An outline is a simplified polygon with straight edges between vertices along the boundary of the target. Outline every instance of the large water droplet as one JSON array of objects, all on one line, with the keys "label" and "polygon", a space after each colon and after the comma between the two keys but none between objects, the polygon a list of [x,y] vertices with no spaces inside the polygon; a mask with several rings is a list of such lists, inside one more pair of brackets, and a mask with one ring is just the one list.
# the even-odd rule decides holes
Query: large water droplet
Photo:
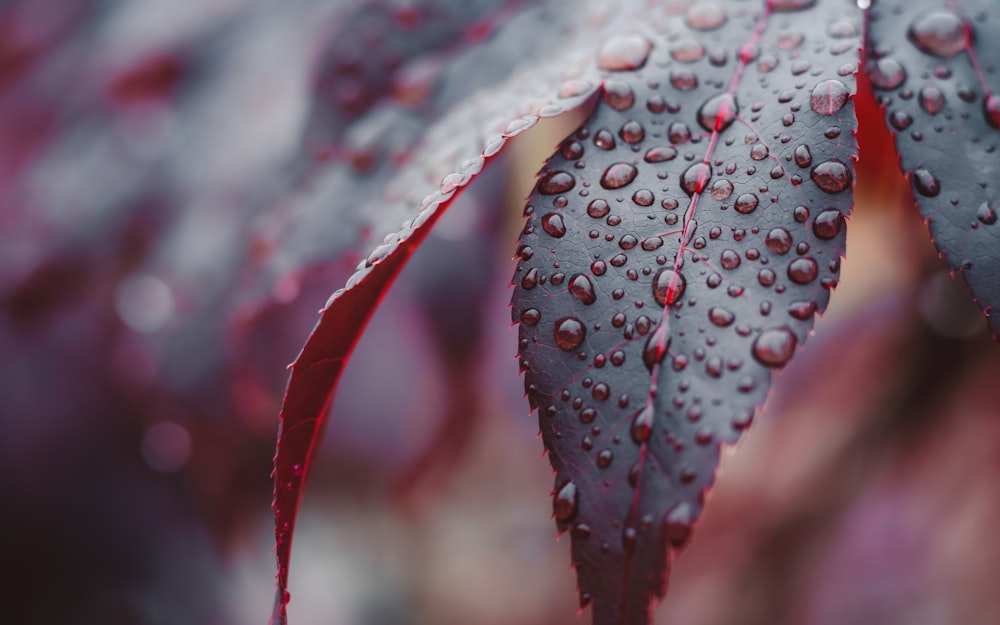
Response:
[{"label": "large water droplet", "polygon": [[610,71],[624,71],[640,69],[646,62],[652,46],[650,41],[640,35],[625,35],[610,38],[602,46],[598,52],[597,59],[597,64],[600,69]]},{"label": "large water droplet", "polygon": [[813,231],[816,236],[821,239],[828,240],[835,238],[840,232],[843,226],[844,221],[842,213],[836,209],[831,208],[823,211],[815,217],[813,224]]},{"label": "large water droplet", "polygon": [[554,171],[546,174],[539,180],[538,189],[541,194],[548,195],[553,195],[567,192],[575,186],[575,178],[569,173],[562,171]]},{"label": "large water droplet", "polygon": [[703,191],[706,187],[712,175],[712,170],[710,165],[705,163],[695,163],[686,169],[682,174],[680,180],[682,189],[690,196]]},{"label": "large water droplet", "polygon": [[599,183],[606,189],[617,189],[625,186],[631,183],[635,178],[637,174],[637,168],[631,164],[618,162],[611,165],[603,174]]},{"label": "large water droplet", "polygon": [[750,214],[756,209],[759,203],[758,197],[752,193],[747,193],[739,195],[734,203],[734,207],[736,211],[742,214]]},{"label": "large water droplet", "polygon": [[593,304],[596,300],[596,296],[594,288],[590,279],[586,274],[576,274],[571,279],[569,283],[568,289],[571,295],[586,305]]},{"label": "large water droplet", "polygon": [[906,79],[906,72],[902,66],[895,60],[889,57],[885,57],[877,60],[874,64],[869,73],[870,80],[873,86],[879,89],[886,90],[890,90],[898,88]]},{"label": "large water droplet", "polygon": [[709,99],[699,108],[698,117],[699,124],[706,130],[710,132],[721,132],[732,124],[739,112],[738,104],[733,96],[728,93],[722,93]]},{"label": "large water droplet", "polygon": [[686,281],[683,275],[671,269],[665,268],[659,271],[655,276],[652,284],[654,299],[663,307],[670,306],[677,302],[682,296],[686,287]]},{"label": "large water droplet", "polygon": [[755,340],[752,347],[752,353],[755,359],[766,367],[776,368],[784,366],[792,356],[797,344],[797,339],[794,333],[787,327],[781,327],[764,330]]},{"label": "large water droplet", "polygon": [[852,176],[848,167],[840,161],[833,159],[819,164],[812,169],[811,174],[812,179],[820,189],[827,193],[834,194],[842,191],[848,188],[852,181]]},{"label": "large water droplet", "polygon": [[553,512],[555,517],[558,521],[563,522],[570,520],[575,514],[578,506],[578,491],[573,481],[569,481],[560,489],[553,501]]},{"label": "large water droplet", "polygon": [[790,280],[798,284],[807,284],[813,281],[818,275],[818,267],[816,263],[812,258],[805,257],[795,259],[789,263],[787,270],[787,274]]},{"label": "large water droplet", "polygon": [[940,191],[940,183],[927,169],[917,169],[913,171],[912,176],[914,187],[919,194],[928,197],[934,197],[938,195]]},{"label": "large water droplet", "polygon": [[910,40],[922,51],[929,54],[945,57],[951,56],[966,49],[971,41],[971,27],[967,30],[959,16],[949,10],[941,9],[936,9],[917,17],[911,25],[907,33]]},{"label": "large water droplet", "polygon": [[542,217],[542,228],[546,233],[555,238],[562,238],[566,233],[566,227],[562,215],[558,213],[548,213]]},{"label": "large water droplet", "polygon": [[710,194],[713,199],[721,201],[729,197],[734,192],[734,186],[729,180],[723,179],[719,179],[714,182],[711,188]]},{"label": "large water droplet", "polygon": [[556,321],[554,332],[556,343],[563,351],[571,351],[580,346],[584,339],[586,334],[586,328],[579,320],[573,317],[566,317]]},{"label": "large water droplet", "polygon": [[714,2],[696,2],[688,10],[685,17],[686,24],[693,29],[705,31],[717,29],[726,23],[727,19],[726,13]]},{"label": "large water droplet", "polygon": [[841,110],[848,100],[850,93],[849,89],[843,82],[833,79],[829,79],[817,83],[813,88],[810,94],[810,105],[813,111],[822,115],[832,115]]}]

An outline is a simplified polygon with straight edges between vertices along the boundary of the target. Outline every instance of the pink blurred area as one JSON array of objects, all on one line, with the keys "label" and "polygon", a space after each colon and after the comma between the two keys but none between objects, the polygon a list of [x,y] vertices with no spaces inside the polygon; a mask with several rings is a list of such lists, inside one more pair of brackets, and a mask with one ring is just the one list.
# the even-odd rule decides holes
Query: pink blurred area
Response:
[{"label": "pink blurred area", "polygon": [[[4,555],[4,620],[21,624],[233,625],[266,621],[274,595],[270,463],[285,373],[329,293],[339,286],[357,260],[349,250],[307,270],[282,233],[298,216],[287,198],[299,192],[297,172],[316,146],[304,134],[339,128],[310,112],[328,40],[346,3],[311,0],[13,0],[0,6],[0,369],[0,550]],[[773,396],[744,441],[727,454],[705,515],[688,550],[675,562],[668,599],[657,611],[657,622],[711,624],[1000,623],[1000,544],[991,531],[1000,524],[1000,386],[1000,353],[963,289],[944,273],[898,186],[861,168],[858,216],[851,223],[843,281],[814,337],[775,382]],[[290,621],[342,625],[466,624],[542,625],[578,622],[567,536],[556,542],[549,498],[552,478],[517,376],[507,288],[522,201],[540,165],[563,130],[542,125],[445,217],[382,304],[345,374],[303,508],[292,561]],[[399,27],[412,28],[406,3],[387,2],[405,18]],[[412,108],[412,89],[398,95]]]}]

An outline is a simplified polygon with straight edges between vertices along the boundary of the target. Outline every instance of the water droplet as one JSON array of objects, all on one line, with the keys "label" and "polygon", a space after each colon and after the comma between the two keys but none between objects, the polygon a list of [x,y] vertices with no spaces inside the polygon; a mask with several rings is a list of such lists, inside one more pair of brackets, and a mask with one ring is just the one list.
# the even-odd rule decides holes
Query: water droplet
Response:
[{"label": "water droplet", "polygon": [[820,189],[827,193],[834,194],[849,188],[852,182],[852,176],[848,167],[840,161],[833,159],[819,164],[812,169],[811,174],[812,179]]},{"label": "water droplet", "polygon": [[755,143],[751,148],[750,155],[750,159],[758,161],[763,160],[769,156],[769,150],[765,144],[761,143]]},{"label": "water droplet", "polygon": [[768,0],[768,6],[772,11],[779,12],[784,12],[801,10],[813,7],[816,3],[816,0]]},{"label": "water droplet", "polygon": [[869,74],[872,85],[876,88],[884,90],[890,90],[898,88],[905,80],[907,76],[903,67],[895,60],[889,57],[885,57],[876,61]]},{"label": "water droplet", "polygon": [[596,463],[599,468],[607,468],[612,463],[613,459],[613,451],[606,449],[598,453],[596,460]]},{"label": "water droplet", "polygon": [[788,253],[793,245],[793,241],[791,235],[785,228],[777,227],[768,232],[765,239],[765,243],[770,250],[780,255]]},{"label": "water droplet", "polygon": [[680,181],[682,189],[690,196],[703,191],[711,178],[712,174],[711,166],[705,163],[695,163],[686,169],[681,176]]},{"label": "water droplet", "polygon": [[662,363],[667,353],[671,342],[671,338],[665,326],[661,325],[650,335],[644,346],[642,354],[642,359],[647,369],[651,372],[654,367]]},{"label": "water droplet", "polygon": [[618,111],[626,111],[634,105],[634,93],[630,86],[620,81],[608,80],[604,82],[604,90],[603,97],[610,107]]},{"label": "water droplet", "polygon": [[750,193],[745,193],[738,196],[734,204],[735,210],[742,214],[750,214],[757,208],[759,201],[757,195]]},{"label": "water droplet", "polygon": [[815,313],[817,309],[816,303],[812,301],[798,301],[790,303],[788,310],[789,315],[800,320],[805,321],[811,318]]},{"label": "water droplet", "polygon": [[994,128],[1000,128],[1000,95],[990,95],[984,98],[983,103],[983,115],[988,124]]},{"label": "water droplet", "polygon": [[646,162],[653,163],[664,162],[673,160],[677,155],[676,149],[672,147],[655,147],[646,152],[644,159]]},{"label": "water droplet", "polygon": [[724,269],[731,270],[736,269],[741,263],[740,255],[733,250],[727,249],[722,252],[720,256],[720,264]]},{"label": "water droplet", "polygon": [[802,168],[809,167],[812,163],[812,157],[810,149],[807,145],[799,145],[794,152],[794,159],[797,165]]},{"label": "water droplet", "polygon": [[541,316],[539,311],[534,308],[527,308],[520,315],[520,323],[531,326],[537,325]]},{"label": "water droplet", "polygon": [[538,273],[536,268],[531,268],[523,277],[521,283],[522,288],[528,290],[532,289],[536,287],[538,282]]},{"label": "water droplet", "polygon": [[940,191],[940,185],[937,179],[926,169],[917,169],[913,171],[912,176],[914,187],[919,194],[928,197],[934,197],[938,195]]},{"label": "water droplet", "polygon": [[686,287],[686,281],[683,275],[671,269],[663,268],[654,277],[652,285],[654,298],[660,306],[666,307],[675,304],[682,296]]},{"label": "water droplet", "polygon": [[611,165],[603,174],[600,181],[601,186],[610,190],[621,188],[631,183],[635,178],[638,173],[636,167],[630,164],[618,162]]},{"label": "water droplet", "polygon": [[843,82],[833,79],[829,79],[817,83],[813,88],[810,94],[810,105],[813,111],[822,115],[832,115],[842,109],[848,100],[850,93],[849,89]]},{"label": "water droplet", "polygon": [[586,328],[579,320],[573,317],[566,317],[559,320],[555,323],[555,339],[558,346],[565,351],[572,351],[581,345],[586,335]]},{"label": "water droplet", "polygon": [[593,304],[596,300],[596,295],[590,279],[586,274],[576,274],[571,279],[568,288],[571,295],[586,305]]},{"label": "water droplet", "polygon": [[596,147],[606,150],[610,150],[616,147],[616,141],[613,134],[606,129],[600,129],[595,133],[593,142]]},{"label": "water droplet", "polygon": [[669,141],[674,144],[687,143],[691,138],[691,132],[687,125],[681,122],[674,122],[668,127],[667,136]]},{"label": "water droplet", "polygon": [[823,211],[815,217],[813,224],[813,231],[816,236],[821,239],[828,240],[835,238],[840,232],[843,226],[844,222],[843,216],[840,211],[831,208]]},{"label": "water droplet", "polygon": [[566,229],[562,215],[558,213],[548,213],[542,217],[542,228],[546,233],[555,238],[562,238],[566,233]]},{"label": "water droplet", "polygon": [[997,220],[997,212],[984,201],[977,210],[977,219],[985,225],[993,225]]},{"label": "water droplet", "polygon": [[647,404],[643,410],[636,414],[631,424],[630,433],[633,440],[638,444],[642,444],[648,441],[653,425],[654,410],[652,404]]},{"label": "water droplet", "polygon": [[610,38],[602,45],[597,55],[597,64],[600,69],[610,71],[623,71],[640,69],[646,62],[652,46],[650,41],[640,35],[625,35]]},{"label": "water droplet", "polygon": [[698,115],[699,124],[706,130],[710,132],[721,132],[732,124],[739,112],[738,104],[733,96],[728,93],[722,93],[709,99],[699,108]]},{"label": "water droplet", "polygon": [[726,199],[733,193],[734,187],[730,181],[725,179],[719,179],[714,182],[711,188],[710,194],[713,199],[721,201]]},{"label": "water droplet", "polygon": [[575,186],[575,178],[569,173],[562,171],[554,171],[546,174],[539,180],[538,189],[541,194],[548,195],[554,195],[567,192]]},{"label": "water droplet", "polygon": [[911,25],[907,33],[910,40],[923,52],[943,57],[948,57],[964,50],[969,46],[971,37],[971,28],[967,30],[961,19],[953,12],[942,9],[936,9],[917,17]]},{"label": "water droplet", "polygon": [[690,503],[686,502],[680,502],[669,510],[665,515],[663,524],[665,537],[671,546],[677,549],[682,548],[689,540],[692,533],[692,529],[696,514]]},{"label": "water droplet", "polygon": [[629,121],[624,124],[620,130],[619,135],[626,143],[634,144],[642,141],[645,135],[643,127],[637,122],[633,121]]},{"label": "water droplet", "polygon": [[670,82],[673,87],[678,90],[684,91],[696,89],[698,85],[698,80],[696,75],[688,69],[677,69],[670,72]]},{"label": "water droplet", "polygon": [[935,87],[923,87],[918,94],[918,102],[922,109],[931,115],[935,115],[945,108],[945,99],[943,93]]},{"label": "water droplet", "polygon": [[582,157],[584,153],[584,148],[578,141],[568,141],[563,143],[560,149],[561,155],[568,160],[576,160]]},{"label": "water droplet", "polygon": [[717,29],[726,23],[727,19],[726,13],[716,4],[712,2],[698,2],[689,8],[685,17],[686,24],[693,29],[705,31]]},{"label": "water droplet", "polygon": [[765,329],[755,340],[752,347],[752,353],[755,359],[766,367],[776,368],[784,366],[791,359],[797,344],[797,339],[794,333],[787,327]]},{"label": "water droplet", "polygon": [[578,505],[578,490],[573,481],[568,481],[559,491],[553,501],[553,512],[556,519],[561,522],[565,522],[569,520],[575,515]]},{"label": "water droplet", "polygon": [[711,307],[708,311],[708,319],[715,325],[721,327],[726,327],[732,324],[735,319],[735,315],[730,311],[721,307]]},{"label": "water droplet", "polygon": [[610,390],[607,384],[602,382],[595,385],[592,391],[592,396],[595,400],[600,401],[606,401],[610,395]]},{"label": "water droplet", "polygon": [[695,40],[691,39],[682,39],[673,46],[670,53],[672,58],[680,62],[691,63],[698,61],[705,55],[705,48]]},{"label": "water droplet", "polygon": [[789,279],[798,284],[807,284],[813,281],[818,276],[818,266],[813,258],[805,257],[793,259],[788,265],[787,272]]},{"label": "water droplet", "polygon": [[610,211],[610,207],[606,200],[600,199],[595,199],[589,203],[587,210],[588,215],[593,218],[597,219],[605,217]]},{"label": "water droplet", "polygon": [[655,200],[654,194],[649,189],[639,189],[632,195],[632,199],[635,204],[645,207],[652,205]]}]

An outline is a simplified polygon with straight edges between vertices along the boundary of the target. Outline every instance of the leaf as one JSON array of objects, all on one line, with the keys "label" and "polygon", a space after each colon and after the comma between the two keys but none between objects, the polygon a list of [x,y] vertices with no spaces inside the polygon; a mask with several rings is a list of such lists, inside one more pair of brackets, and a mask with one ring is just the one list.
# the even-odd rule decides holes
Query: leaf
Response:
[{"label": "leaf", "polygon": [[703,3],[649,10],[627,32],[603,41],[597,64],[607,68],[600,102],[590,119],[550,158],[524,211],[528,217],[520,242],[511,315],[520,325],[520,368],[556,475],[553,508],[559,530],[570,531],[582,605],[592,604],[595,624],[648,624],[653,600],[664,596],[670,559],[686,542],[713,480],[722,443],[735,443],[766,397],[772,370],[784,366],[811,331],[814,313],[823,311],[838,277],[845,238],[844,219],[851,209],[856,145],[853,100],[861,15],[852,2],[829,0],[821,2]]},{"label": "leaf", "polygon": [[987,316],[994,338],[1000,340],[1000,314],[994,313],[1000,299],[1000,227],[996,224],[1000,203],[997,187],[1000,165],[997,149],[1000,144],[1000,66],[1000,14],[994,1],[978,0],[955,2],[878,0],[869,12],[866,71],[895,138],[901,167],[913,186],[915,200],[938,250],[953,271],[960,271],[978,305]]},{"label": "leaf", "polygon": [[[281,413],[281,426],[275,459],[275,509],[278,568],[278,591],[272,620],[285,624],[290,550],[302,486],[312,461],[312,453],[327,417],[327,407],[345,362],[382,295],[440,215],[455,198],[503,148],[507,141],[532,127],[540,118],[558,115],[584,104],[599,86],[594,60],[594,29],[618,27],[629,14],[605,17],[592,5],[558,2],[533,10],[534,27],[517,38],[534,37],[534,48],[550,59],[546,63],[530,65],[511,75],[501,84],[473,95],[428,126],[420,144],[408,155],[407,164],[386,186],[384,196],[365,213],[374,241],[382,241],[359,265],[355,274],[329,299],[320,319],[293,365]],[[566,18],[554,27],[547,17],[555,13]],[[464,68],[478,71],[478,66]]]}]

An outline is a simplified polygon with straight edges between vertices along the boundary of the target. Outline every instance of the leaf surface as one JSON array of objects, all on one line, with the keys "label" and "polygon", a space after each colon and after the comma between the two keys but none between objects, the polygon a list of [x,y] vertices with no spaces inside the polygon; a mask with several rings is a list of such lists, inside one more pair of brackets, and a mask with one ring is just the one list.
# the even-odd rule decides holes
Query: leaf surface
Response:
[{"label": "leaf surface", "polygon": [[556,474],[553,507],[559,529],[570,532],[582,606],[592,604],[596,625],[649,623],[652,602],[665,593],[670,558],[688,539],[716,473],[721,443],[735,443],[765,399],[773,370],[784,366],[811,330],[814,314],[824,310],[838,277],[845,236],[844,219],[851,210],[856,147],[853,99],[861,17],[853,2],[828,0],[820,2],[700,3],[647,10],[641,22],[601,43],[596,62],[607,69],[601,99],[591,118],[552,155],[528,201],[512,303],[512,319],[520,324],[520,359],[528,399],[538,412],[541,432]]},{"label": "leaf surface", "polygon": [[869,11],[866,71],[896,142],[901,167],[912,186],[916,202],[938,250],[953,271],[960,271],[978,305],[987,316],[994,338],[1000,339],[1000,314],[995,313],[1000,297],[1000,225],[996,224],[1000,203],[997,181],[1000,177],[1000,59],[1000,6],[988,0],[946,1],[918,0],[878,0]]}]

